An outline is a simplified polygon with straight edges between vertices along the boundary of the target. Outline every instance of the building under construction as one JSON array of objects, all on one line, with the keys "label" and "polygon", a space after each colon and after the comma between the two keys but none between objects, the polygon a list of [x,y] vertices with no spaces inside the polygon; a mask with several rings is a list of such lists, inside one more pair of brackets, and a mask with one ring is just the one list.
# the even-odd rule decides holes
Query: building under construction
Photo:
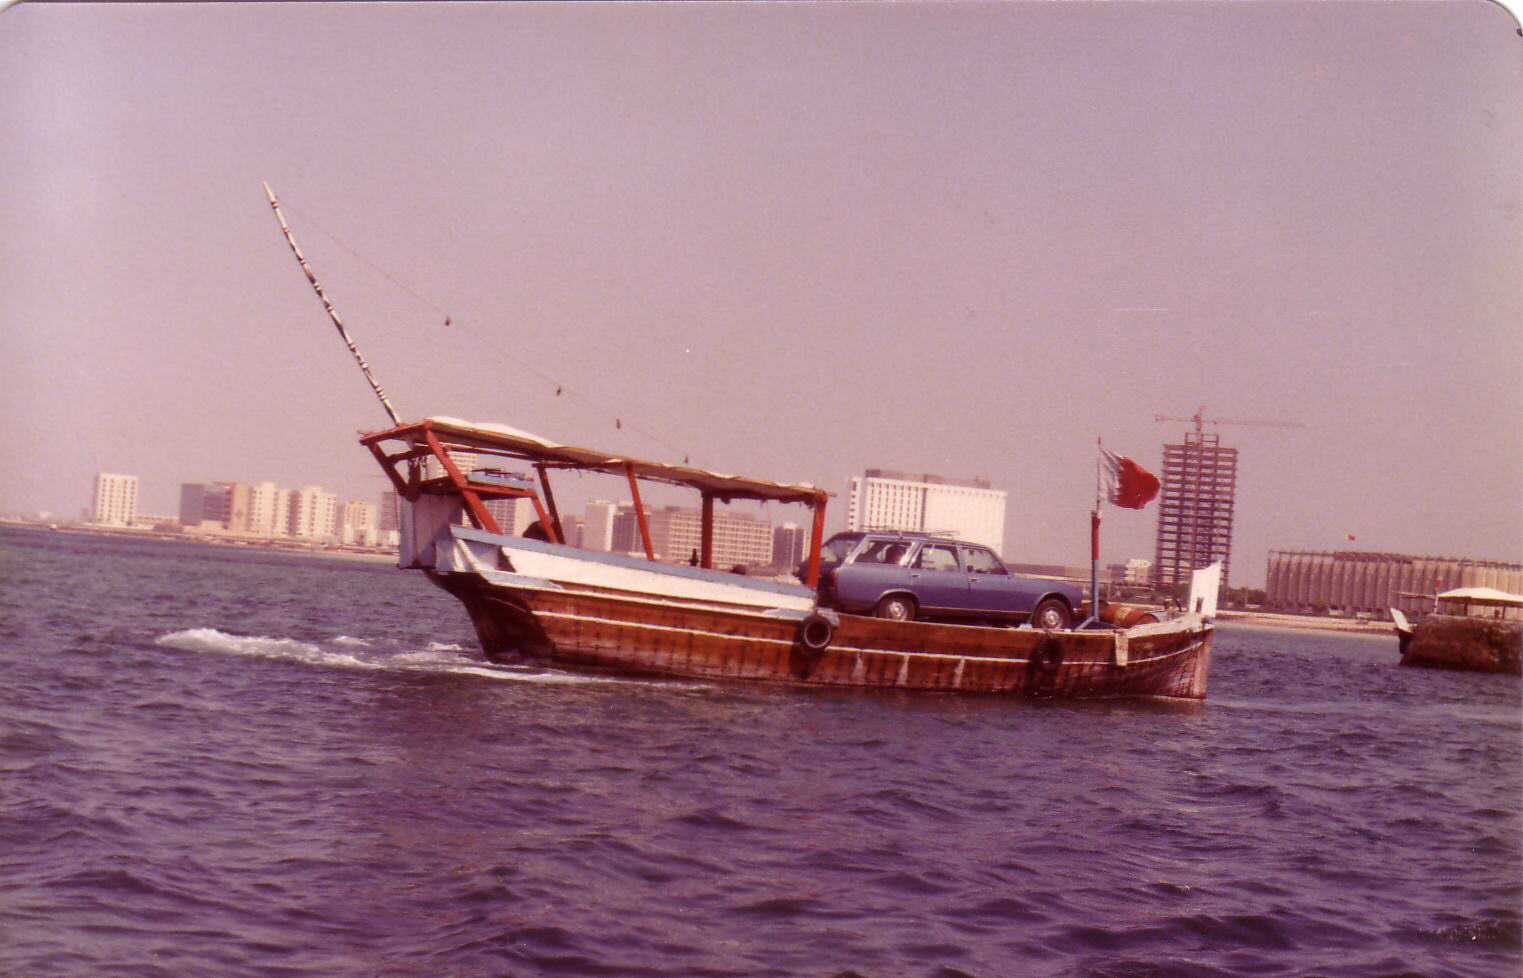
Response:
[{"label": "building under construction", "polygon": [[1230,581],[1232,531],[1237,462],[1237,449],[1219,446],[1219,436],[1198,431],[1185,433],[1183,444],[1165,444],[1153,574],[1155,586],[1188,584],[1193,570],[1221,561],[1223,587]]}]

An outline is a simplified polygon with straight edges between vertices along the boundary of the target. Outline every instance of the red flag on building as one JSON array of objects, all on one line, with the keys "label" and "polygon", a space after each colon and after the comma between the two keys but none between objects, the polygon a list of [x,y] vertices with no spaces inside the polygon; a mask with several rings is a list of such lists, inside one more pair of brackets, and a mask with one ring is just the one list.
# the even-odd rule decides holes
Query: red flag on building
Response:
[{"label": "red flag on building", "polygon": [[1116,454],[1101,447],[1101,469],[1105,482],[1105,491],[1108,501],[1123,508],[1142,509],[1157,495],[1160,485],[1158,478],[1130,459]]}]

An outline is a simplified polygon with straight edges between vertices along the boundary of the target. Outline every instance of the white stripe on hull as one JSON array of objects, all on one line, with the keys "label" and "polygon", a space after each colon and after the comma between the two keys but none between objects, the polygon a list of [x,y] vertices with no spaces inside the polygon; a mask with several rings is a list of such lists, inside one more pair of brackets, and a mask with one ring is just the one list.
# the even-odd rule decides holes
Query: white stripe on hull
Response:
[{"label": "white stripe on hull", "polygon": [[665,573],[658,569],[649,570],[612,565],[563,555],[503,546],[516,573],[574,587],[594,588],[643,595],[651,598],[714,603],[753,608],[782,608],[806,612],[815,606],[813,593],[786,593],[782,591],[749,587],[739,578],[733,583],[696,579]]}]

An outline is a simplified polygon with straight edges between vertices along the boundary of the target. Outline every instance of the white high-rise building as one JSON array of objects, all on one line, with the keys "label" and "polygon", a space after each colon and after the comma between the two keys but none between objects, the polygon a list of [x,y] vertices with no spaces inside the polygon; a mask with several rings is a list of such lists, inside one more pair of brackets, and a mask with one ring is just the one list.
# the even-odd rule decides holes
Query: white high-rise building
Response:
[{"label": "white high-rise building", "polygon": [[[483,506],[496,522],[503,535],[520,535],[538,520],[538,515],[531,500],[525,497],[496,497],[483,499]],[[462,512],[461,525],[469,525],[469,518]]]},{"label": "white high-rise building", "polygon": [[603,500],[588,502],[584,510],[582,534],[582,546],[589,550],[608,551],[613,550],[613,534],[615,517],[618,512],[618,505],[614,502]]},{"label": "white high-rise building", "polygon": [[287,536],[289,532],[291,492],[280,488],[272,482],[266,481],[250,487],[248,509],[248,532],[254,536],[273,537]]},{"label": "white high-rise building", "polygon": [[137,476],[106,473],[98,473],[94,481],[91,510],[91,522],[98,524],[124,526],[132,525],[136,511],[139,480]]},{"label": "white high-rise building", "polygon": [[1003,548],[1006,492],[992,489],[986,480],[955,480],[929,474],[914,474],[869,468],[864,474],[849,480],[848,530],[885,529],[947,533],[959,539],[986,545],[999,550]]},{"label": "white high-rise building", "polygon": [[[714,568],[726,569],[738,565],[749,568],[759,568],[770,564],[773,550],[772,527],[770,522],[746,514],[715,512],[713,516],[712,559]],[[652,540],[652,549],[657,559],[679,563],[698,558],[702,544],[702,514],[700,509],[669,506],[647,512],[647,524]],[[637,541],[628,550],[643,549],[643,541]]]},{"label": "white high-rise building", "polygon": [[377,535],[377,509],[374,505],[361,501],[353,500],[344,503],[339,507],[338,514],[339,537],[342,543],[351,544],[373,545]]},{"label": "white high-rise building", "polygon": [[322,491],[320,487],[312,485],[290,493],[290,509],[287,527],[289,536],[304,539],[329,539],[338,537],[337,512],[337,500],[335,494]]}]

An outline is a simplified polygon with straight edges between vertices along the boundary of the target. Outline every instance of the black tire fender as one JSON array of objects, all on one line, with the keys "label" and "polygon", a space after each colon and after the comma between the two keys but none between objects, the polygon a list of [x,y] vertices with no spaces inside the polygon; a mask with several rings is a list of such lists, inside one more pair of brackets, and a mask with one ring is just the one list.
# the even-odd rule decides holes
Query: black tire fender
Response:
[{"label": "black tire fender", "polygon": [[1064,650],[1061,642],[1056,636],[1047,635],[1035,647],[1030,656],[1029,662],[1032,669],[1040,673],[1049,674],[1056,672],[1063,662]]},{"label": "black tire fender", "polygon": [[831,619],[817,612],[811,612],[800,621],[797,633],[798,645],[807,652],[816,655],[823,653],[832,641],[835,627]]}]

